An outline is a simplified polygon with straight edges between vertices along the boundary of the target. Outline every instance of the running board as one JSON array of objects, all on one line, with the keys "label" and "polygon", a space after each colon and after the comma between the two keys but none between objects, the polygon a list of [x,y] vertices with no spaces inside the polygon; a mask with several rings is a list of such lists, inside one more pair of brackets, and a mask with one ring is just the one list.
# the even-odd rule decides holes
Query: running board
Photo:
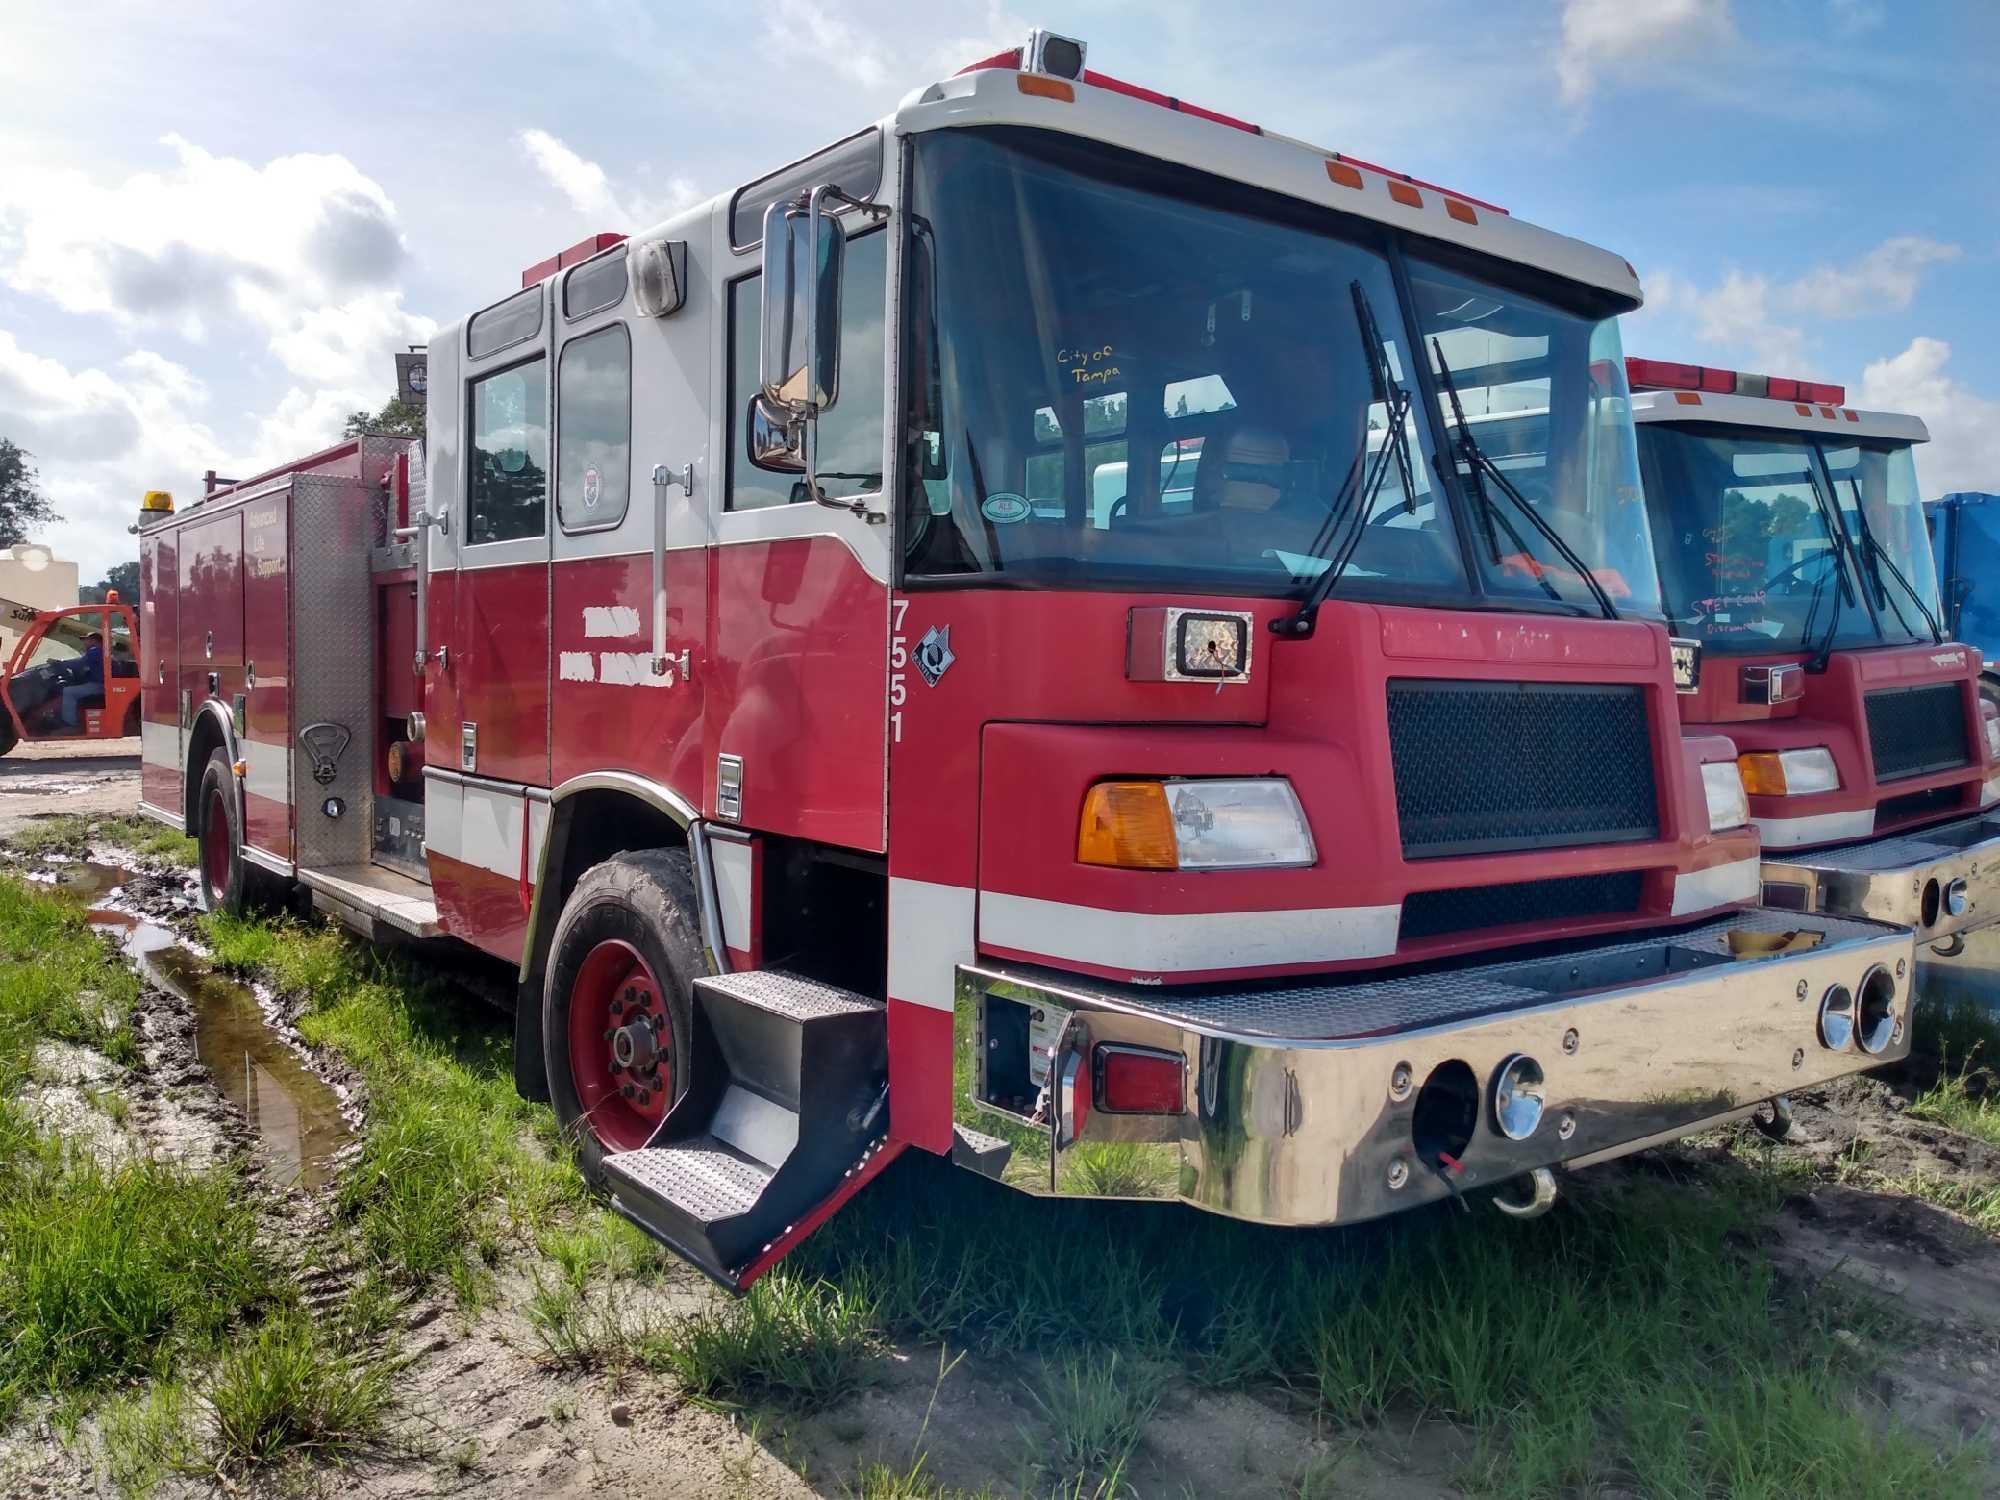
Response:
[{"label": "running board", "polygon": [[887,1128],[885,1008],[880,1001],[779,971],[758,970],[701,978],[693,984],[694,1054],[689,1091],[670,1111],[646,1148],[612,1155],[605,1160],[615,1209],[731,1290],[742,1290],[814,1221],[814,1211],[854,1189],[857,1174],[869,1175]]}]

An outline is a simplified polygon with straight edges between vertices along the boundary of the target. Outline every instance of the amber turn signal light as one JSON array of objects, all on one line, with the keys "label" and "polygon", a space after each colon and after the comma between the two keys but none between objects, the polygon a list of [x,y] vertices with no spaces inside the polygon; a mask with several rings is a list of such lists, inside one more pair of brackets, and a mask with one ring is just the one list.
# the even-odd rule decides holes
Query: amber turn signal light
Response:
[{"label": "amber turn signal light", "polygon": [[1178,864],[1177,847],[1166,792],[1161,782],[1113,781],[1094,784],[1086,794],[1078,835],[1077,858],[1082,863],[1140,869],[1176,869]]},{"label": "amber turn signal light", "polygon": [[1751,795],[1782,796],[1787,794],[1787,781],[1782,760],[1777,753],[1747,753],[1738,756],[1738,766],[1746,793]]}]

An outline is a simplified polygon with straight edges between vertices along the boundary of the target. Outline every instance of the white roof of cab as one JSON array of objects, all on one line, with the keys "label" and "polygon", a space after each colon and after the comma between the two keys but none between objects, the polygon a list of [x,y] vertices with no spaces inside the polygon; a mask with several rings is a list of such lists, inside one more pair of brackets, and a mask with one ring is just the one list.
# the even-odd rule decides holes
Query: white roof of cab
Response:
[{"label": "white roof of cab", "polygon": [[1803,432],[1831,438],[1849,437],[1915,443],[1929,441],[1928,429],[1919,417],[1750,396],[1669,390],[1636,392],[1631,399],[1635,422],[1699,422]]},{"label": "white roof of cab", "polygon": [[1447,209],[1449,195],[1429,187],[1415,187],[1416,206],[1391,198],[1391,185],[1413,187],[1373,170],[1359,170],[1360,188],[1337,183],[1327,170],[1335,154],[1280,135],[1254,133],[1078,81],[1071,101],[1024,93],[1016,81],[1025,75],[998,66],[961,74],[909,95],[888,122],[896,132],[912,133],[957,126],[1010,125],[1064,132],[1187,166],[1544,271],[1609,293],[1637,307],[1643,298],[1632,266],[1619,255],[1461,199],[1460,218]]}]

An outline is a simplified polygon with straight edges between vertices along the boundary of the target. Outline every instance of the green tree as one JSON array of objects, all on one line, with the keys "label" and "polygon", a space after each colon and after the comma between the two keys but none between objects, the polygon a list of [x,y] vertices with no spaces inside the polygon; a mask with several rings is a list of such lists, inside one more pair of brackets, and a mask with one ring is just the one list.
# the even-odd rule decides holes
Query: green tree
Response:
[{"label": "green tree", "polygon": [[349,414],[342,434],[343,438],[366,434],[405,437],[423,437],[425,430],[425,408],[404,402],[398,397],[389,400],[379,412],[372,414],[364,410]]},{"label": "green tree", "polygon": [[140,569],[137,561],[125,561],[111,567],[101,582],[80,588],[80,603],[103,603],[109,592],[116,591],[124,603],[137,603],[140,597]]},{"label": "green tree", "polygon": [[37,472],[26,461],[32,456],[7,439],[0,438],[0,547],[9,547],[30,540],[32,533],[62,519],[37,486]]}]

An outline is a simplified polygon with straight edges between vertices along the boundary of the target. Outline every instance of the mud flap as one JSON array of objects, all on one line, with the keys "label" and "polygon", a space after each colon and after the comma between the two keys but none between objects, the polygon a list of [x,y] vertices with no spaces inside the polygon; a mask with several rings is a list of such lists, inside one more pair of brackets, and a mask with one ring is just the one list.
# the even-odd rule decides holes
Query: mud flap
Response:
[{"label": "mud flap", "polygon": [[698,1073],[646,1148],[606,1158],[614,1208],[726,1287],[742,1290],[887,1160],[886,1021],[882,1002],[779,971],[746,971],[698,979],[692,987]]},{"label": "mud flap", "polygon": [[538,988],[518,984],[514,1007],[514,1036],[513,1069],[517,1093],[525,1100],[547,1103],[551,1100],[544,1047],[541,999]]}]

